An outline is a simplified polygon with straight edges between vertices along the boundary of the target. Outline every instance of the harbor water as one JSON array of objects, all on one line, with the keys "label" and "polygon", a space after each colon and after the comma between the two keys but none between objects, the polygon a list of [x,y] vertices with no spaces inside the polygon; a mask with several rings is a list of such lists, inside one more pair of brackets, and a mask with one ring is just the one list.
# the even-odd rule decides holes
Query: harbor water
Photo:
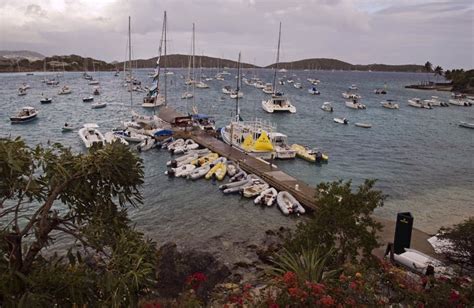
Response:
[{"label": "harbor water", "polygon": [[[281,91],[286,93],[297,109],[297,114],[267,114],[261,107],[261,101],[267,97],[262,91],[251,86],[243,85],[244,98],[239,100],[242,118],[247,120],[258,118],[274,122],[279,132],[287,134],[290,144],[295,143],[316,147],[329,155],[329,163],[319,166],[300,160],[274,161],[282,170],[314,186],[323,181],[352,180],[356,186],[368,178],[378,179],[377,187],[389,196],[383,208],[377,209],[376,215],[393,220],[399,211],[411,211],[415,219],[414,226],[429,233],[435,232],[442,226],[457,223],[474,214],[474,131],[457,126],[460,121],[474,122],[474,107],[437,107],[431,110],[413,108],[407,105],[407,99],[414,97],[427,99],[434,95],[445,101],[450,97],[450,92],[424,91],[405,89],[405,85],[418,83],[434,76],[425,74],[369,72],[294,71],[285,73],[287,78],[300,79],[304,89],[296,89],[290,83],[277,87]],[[165,174],[167,161],[173,158],[168,152],[153,150],[140,154],[145,164],[144,204],[138,208],[130,209],[129,213],[136,226],[158,242],[173,241],[184,247],[218,247],[223,252],[232,250],[232,245],[260,237],[265,230],[282,226],[292,226],[298,221],[298,217],[285,217],[275,208],[263,208],[236,195],[225,196],[219,191],[217,183],[205,180],[191,181],[168,178]],[[0,127],[2,136],[21,136],[31,145],[50,142],[60,142],[78,152],[85,150],[76,131],[64,134],[60,129],[66,121],[78,128],[84,123],[96,122],[103,133],[119,126],[121,121],[130,119],[130,108],[142,113],[152,113],[139,106],[145,93],[133,93],[133,104],[124,85],[123,76],[115,77],[112,72],[95,73],[94,78],[100,80],[101,95],[94,99],[108,101],[108,106],[103,109],[91,109],[90,103],[83,103],[81,98],[92,94],[93,87],[77,73],[64,73],[58,87],[47,86],[40,81],[45,77],[51,77],[53,73],[37,73],[29,77],[24,73],[0,74]],[[223,95],[220,90],[225,84],[235,87],[234,70],[231,75],[226,75],[226,81],[208,80],[209,89],[195,89],[195,104],[200,112],[215,116],[218,128],[226,125],[235,111],[235,100]],[[168,75],[168,104],[183,113],[191,110],[192,100],[182,100],[181,95],[186,89],[182,75],[186,75],[186,70],[173,70],[174,75]],[[38,119],[28,124],[11,125],[8,117],[24,106],[32,106],[39,109]],[[354,110],[347,108],[341,95],[351,84],[356,84],[367,110]],[[254,73],[265,82],[270,82],[273,74],[270,70],[243,71],[251,78]],[[322,81],[317,87],[322,94],[316,97],[307,92],[310,85],[306,78],[317,78]],[[400,110],[384,109],[379,103],[386,99],[395,99],[400,106]],[[138,70],[136,75],[143,85],[149,85],[152,80],[146,76],[151,70]],[[17,96],[17,90],[24,82],[31,86],[26,96]],[[324,101],[333,102],[334,113],[323,112],[320,108]],[[41,93],[53,97],[53,104],[40,105]],[[56,95],[65,83],[73,90],[71,95]],[[349,121],[348,125],[335,124],[333,117],[346,117]],[[388,95],[376,95],[372,90],[386,86]],[[366,129],[353,126],[357,122],[371,123],[373,128]],[[212,76],[218,71],[209,69],[203,73]]]}]

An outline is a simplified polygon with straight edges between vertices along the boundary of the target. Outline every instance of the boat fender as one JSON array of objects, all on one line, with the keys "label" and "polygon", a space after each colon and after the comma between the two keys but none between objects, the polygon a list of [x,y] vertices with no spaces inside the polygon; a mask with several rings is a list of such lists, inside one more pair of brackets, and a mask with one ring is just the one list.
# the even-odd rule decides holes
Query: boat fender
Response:
[{"label": "boat fender", "polygon": [[173,168],[176,168],[177,166],[177,162],[174,158],[171,162],[170,166]]}]

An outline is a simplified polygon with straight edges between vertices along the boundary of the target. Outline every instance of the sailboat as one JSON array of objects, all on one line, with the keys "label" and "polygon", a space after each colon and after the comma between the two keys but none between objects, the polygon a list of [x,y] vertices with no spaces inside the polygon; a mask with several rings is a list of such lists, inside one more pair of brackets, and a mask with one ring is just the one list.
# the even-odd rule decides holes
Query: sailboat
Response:
[{"label": "sailboat", "polygon": [[159,83],[161,67],[160,66],[160,59],[161,61],[163,42],[164,44],[164,71],[165,69],[164,76],[165,81],[164,84],[164,90],[166,93],[167,83],[167,75],[166,68],[167,70],[166,61],[166,28],[167,26],[166,13],[165,11],[164,16],[162,32],[162,36],[160,40],[159,53],[156,64],[155,73],[153,76],[153,83],[149,90],[147,94],[143,99],[142,108],[154,108],[165,104],[165,97],[162,96],[159,89]]},{"label": "sailboat", "polygon": [[195,84],[195,86],[196,88],[205,89],[210,87],[205,83],[202,80],[202,57],[203,57],[201,54],[200,61],[200,70],[199,74],[200,74],[199,78],[199,82]]},{"label": "sailboat", "polygon": [[277,87],[276,80],[278,68],[280,51],[281,33],[281,23],[280,21],[279,29],[279,33],[277,53],[276,67],[274,68],[273,87],[273,93],[271,98],[267,100],[262,101],[262,107],[265,111],[269,113],[280,112],[285,112],[296,113],[296,109],[294,105],[281,93],[277,91]]},{"label": "sailboat", "polygon": [[[243,98],[243,92],[240,90],[242,85],[241,70],[240,65],[240,61],[238,63],[237,79],[236,77],[237,83],[236,90],[231,90],[229,94],[231,98],[235,99],[242,98]],[[238,59],[240,60],[240,58]]]},{"label": "sailboat", "polygon": [[[100,84],[99,80],[95,80],[91,77],[91,78],[87,80],[91,80],[89,82],[89,85],[98,85]],[[93,65],[93,66],[94,76],[95,74],[95,61],[92,61]]]},{"label": "sailboat", "polygon": [[[192,54],[191,56],[192,51],[191,49],[191,52],[188,58],[188,71],[187,78],[185,82],[186,86],[186,91],[182,94],[181,98],[184,99],[189,99],[193,97],[193,93],[189,92],[189,84],[190,86],[192,82],[193,83],[191,79],[191,72]],[[192,50],[192,45],[191,48]],[[193,44],[192,42],[191,44]]]}]

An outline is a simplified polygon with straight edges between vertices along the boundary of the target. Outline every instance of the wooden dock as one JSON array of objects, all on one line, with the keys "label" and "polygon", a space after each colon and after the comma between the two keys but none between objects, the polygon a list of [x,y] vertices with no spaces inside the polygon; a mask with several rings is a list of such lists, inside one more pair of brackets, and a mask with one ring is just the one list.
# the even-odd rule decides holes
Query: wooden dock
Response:
[{"label": "wooden dock", "polygon": [[198,130],[186,132],[179,132],[178,135],[185,138],[190,138],[202,146],[222,156],[239,164],[242,169],[248,173],[254,174],[260,177],[264,180],[271,186],[280,191],[289,191],[303,206],[314,211],[317,207],[316,196],[316,189],[305,183],[293,177],[278,169],[275,165],[256,158],[236,148],[229,145],[209,134]]}]

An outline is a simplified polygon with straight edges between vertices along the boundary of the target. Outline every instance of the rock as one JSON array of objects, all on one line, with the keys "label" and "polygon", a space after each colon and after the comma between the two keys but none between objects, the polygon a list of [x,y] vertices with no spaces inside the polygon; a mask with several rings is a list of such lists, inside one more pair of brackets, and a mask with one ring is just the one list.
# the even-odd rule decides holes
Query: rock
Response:
[{"label": "rock", "polygon": [[159,259],[157,267],[157,289],[161,296],[168,297],[176,297],[187,288],[186,283],[187,277],[196,273],[202,273],[207,276],[206,280],[200,283],[196,290],[196,295],[203,300],[207,301],[211,290],[213,289],[215,285],[222,282],[231,274],[228,268],[217,260],[214,256],[209,253],[192,250],[188,250],[183,252],[179,252],[175,243],[167,243],[160,248],[158,253]]}]

